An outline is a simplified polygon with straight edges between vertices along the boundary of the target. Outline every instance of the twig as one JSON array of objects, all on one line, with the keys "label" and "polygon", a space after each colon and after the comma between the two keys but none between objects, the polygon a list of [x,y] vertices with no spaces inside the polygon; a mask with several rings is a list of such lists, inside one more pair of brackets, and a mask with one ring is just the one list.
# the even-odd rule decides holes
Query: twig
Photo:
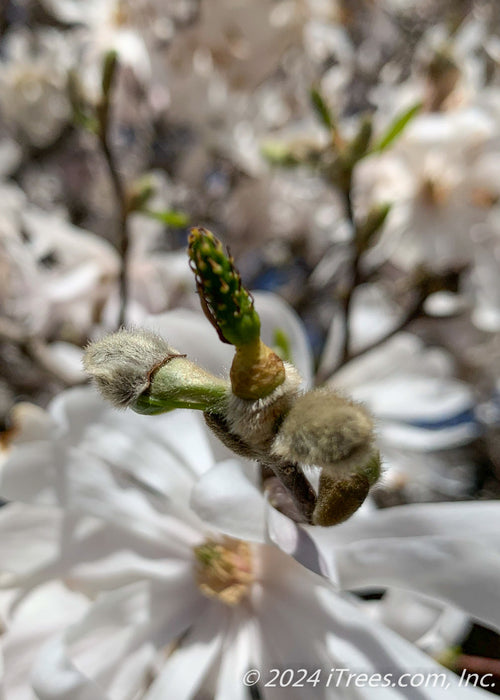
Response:
[{"label": "twig", "polygon": [[270,460],[269,455],[266,451],[257,451],[245,443],[243,439],[231,431],[225,418],[220,414],[214,411],[204,411],[204,417],[205,421],[214,434],[233,452],[248,459],[257,460],[260,464],[262,469],[267,471],[267,477],[272,473],[279,481],[292,503],[292,508],[286,508],[287,515],[299,522],[312,523],[312,514],[316,504],[316,496],[312,487],[299,466],[291,462],[280,462],[276,460]]},{"label": "twig", "polygon": [[98,137],[101,148],[109,173],[119,211],[118,228],[118,240],[117,247],[121,262],[119,281],[120,299],[120,307],[118,319],[118,327],[124,326],[126,319],[126,312],[129,292],[128,283],[128,258],[130,234],[128,221],[129,209],[126,187],[119,172],[115,158],[110,145],[111,105],[111,98],[115,81],[117,61],[116,55],[111,54],[107,57],[104,69],[102,100],[97,109],[97,114],[99,122]]},{"label": "twig", "polygon": [[[342,306],[344,330],[341,363],[344,364],[347,360],[349,356],[349,350],[351,335],[351,329],[350,318],[353,295],[355,290],[361,281],[360,266],[360,252],[354,242],[355,249],[351,265],[351,277],[349,286],[342,299]],[[353,232],[353,240],[356,241],[357,235],[357,227],[353,210],[350,183],[344,194],[344,198],[347,217],[352,226]]]},{"label": "twig", "polygon": [[410,323],[423,315],[423,300],[420,300],[407,310],[407,311],[398,324],[385,335],[354,353],[348,353],[347,357],[340,364],[337,368],[338,369],[348,362],[349,362],[380,346],[395,335],[406,328]]},{"label": "twig", "polygon": [[[350,362],[362,356],[380,346],[398,333],[402,331],[415,320],[425,316],[423,309],[423,304],[425,299],[419,298],[406,312],[398,323],[386,334],[355,352],[347,353],[347,356],[343,356],[341,360],[333,369],[333,371],[337,371]],[[330,375],[332,370],[330,368],[327,372],[319,370],[314,381],[318,385],[327,380]]]}]

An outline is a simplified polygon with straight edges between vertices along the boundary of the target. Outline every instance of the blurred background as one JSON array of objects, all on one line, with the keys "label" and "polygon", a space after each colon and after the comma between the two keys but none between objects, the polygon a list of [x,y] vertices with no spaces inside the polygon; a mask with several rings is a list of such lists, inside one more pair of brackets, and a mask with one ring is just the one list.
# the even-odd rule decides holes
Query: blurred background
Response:
[{"label": "blurred background", "polygon": [[[294,308],[305,327],[314,357],[317,384],[328,381],[369,404],[378,421],[387,474],[373,496],[379,507],[422,501],[499,498],[500,482],[500,4],[494,0],[3,0],[0,6],[0,428],[5,450],[16,423],[12,408],[20,400],[45,406],[60,390],[86,381],[80,366],[82,349],[90,339],[174,308],[199,309],[185,250],[190,224],[208,227],[227,244],[249,289],[276,292]],[[463,648],[473,655],[500,658],[499,637],[476,626]]]}]

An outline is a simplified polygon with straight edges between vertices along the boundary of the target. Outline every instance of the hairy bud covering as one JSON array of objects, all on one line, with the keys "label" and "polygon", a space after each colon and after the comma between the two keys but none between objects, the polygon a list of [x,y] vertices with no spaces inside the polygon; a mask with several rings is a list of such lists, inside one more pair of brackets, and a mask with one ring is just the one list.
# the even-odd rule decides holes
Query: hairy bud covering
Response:
[{"label": "hairy bud covering", "polygon": [[328,389],[321,388],[311,391],[298,397],[282,423],[272,447],[272,453],[276,456],[304,465],[314,465],[331,471],[338,476],[355,473],[368,462],[374,451],[373,444],[374,440],[373,421],[364,407]]},{"label": "hairy bud covering", "polygon": [[151,331],[122,329],[117,332],[106,336],[100,340],[89,345],[83,359],[84,368],[92,377],[103,396],[117,407],[126,407],[132,403],[148,388],[152,372],[168,360],[181,354],[170,347],[164,339]]}]

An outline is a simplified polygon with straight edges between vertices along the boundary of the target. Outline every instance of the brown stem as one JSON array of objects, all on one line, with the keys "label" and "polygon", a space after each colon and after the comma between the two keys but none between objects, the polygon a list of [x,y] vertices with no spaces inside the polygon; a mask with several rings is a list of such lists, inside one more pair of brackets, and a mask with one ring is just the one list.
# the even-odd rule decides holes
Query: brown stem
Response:
[{"label": "brown stem", "polygon": [[111,119],[111,101],[112,87],[103,97],[103,101],[98,110],[100,126],[98,135],[101,148],[108,170],[119,212],[118,229],[118,240],[117,247],[121,262],[119,281],[120,307],[117,327],[124,326],[126,319],[126,312],[129,292],[128,283],[128,260],[130,233],[128,220],[129,210],[126,188],[118,169],[114,155],[110,146],[109,134]]},{"label": "brown stem", "polygon": [[344,361],[343,360],[337,369],[338,369],[348,362],[349,362],[357,358],[378,347],[395,335],[406,328],[411,322],[424,314],[422,307],[424,300],[420,299],[415,304],[410,307],[397,325],[392,330],[382,337],[354,353],[348,354]]},{"label": "brown stem", "polygon": [[357,227],[354,215],[351,194],[351,183],[350,180],[344,192],[344,199],[347,218],[351,224],[353,230],[354,250],[351,266],[349,286],[342,299],[342,307],[344,331],[341,361],[343,365],[346,362],[349,355],[349,350],[351,339],[351,326],[350,319],[352,303],[354,292],[361,280],[360,263],[360,253],[357,248],[355,241],[357,240]]},{"label": "brown stem", "polygon": [[311,485],[297,464],[290,462],[273,462],[267,461],[265,465],[270,467],[276,476],[287,490],[296,506],[303,517],[305,523],[312,524],[313,520],[312,518],[314,510],[316,506],[316,495]]},{"label": "brown stem", "polygon": [[309,482],[298,465],[292,463],[270,460],[268,452],[258,451],[249,445],[237,435],[232,433],[224,416],[214,411],[204,411],[204,417],[207,425],[218,438],[231,450],[237,454],[246,458],[259,461],[262,468],[267,468],[271,470],[287,491],[300,514],[300,522],[312,524],[312,516],[316,503],[316,496]]}]

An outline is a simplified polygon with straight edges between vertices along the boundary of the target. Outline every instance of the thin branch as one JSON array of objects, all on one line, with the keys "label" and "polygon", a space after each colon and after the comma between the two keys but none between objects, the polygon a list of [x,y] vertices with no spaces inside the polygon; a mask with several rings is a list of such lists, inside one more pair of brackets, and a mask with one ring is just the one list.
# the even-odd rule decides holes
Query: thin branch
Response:
[{"label": "thin branch", "polygon": [[354,292],[361,280],[360,265],[360,253],[355,244],[357,237],[357,226],[355,221],[351,195],[351,189],[350,184],[344,193],[344,199],[347,217],[353,229],[354,252],[351,264],[350,279],[349,286],[342,298],[342,308],[344,329],[341,361],[344,365],[349,356],[349,350],[351,339],[351,326],[350,319],[352,303]]},{"label": "thin branch", "polygon": [[126,319],[126,312],[129,294],[128,279],[128,259],[130,234],[128,218],[130,213],[126,188],[119,171],[110,143],[111,113],[111,98],[115,81],[116,65],[116,57],[115,62],[110,71],[109,84],[103,92],[102,101],[97,110],[99,122],[98,138],[108,170],[119,212],[118,223],[118,240],[117,247],[121,262],[119,282],[120,298],[120,307],[118,321],[118,327],[124,326]]},{"label": "thin branch", "polygon": [[340,364],[336,369],[338,369],[348,362],[349,362],[361,356],[378,347],[398,333],[405,329],[410,323],[424,315],[423,308],[423,301],[421,299],[409,308],[396,326],[389,332],[385,335],[354,353],[348,353],[347,357]]},{"label": "thin branch", "polygon": [[[425,298],[420,297],[405,313],[397,324],[385,335],[355,352],[349,353],[334,367],[333,371],[337,371],[353,360],[362,356],[380,346],[398,333],[406,329],[414,320],[424,317],[423,305]],[[318,371],[315,382],[318,385],[327,380],[332,372],[331,368],[328,372],[322,371]]]}]

